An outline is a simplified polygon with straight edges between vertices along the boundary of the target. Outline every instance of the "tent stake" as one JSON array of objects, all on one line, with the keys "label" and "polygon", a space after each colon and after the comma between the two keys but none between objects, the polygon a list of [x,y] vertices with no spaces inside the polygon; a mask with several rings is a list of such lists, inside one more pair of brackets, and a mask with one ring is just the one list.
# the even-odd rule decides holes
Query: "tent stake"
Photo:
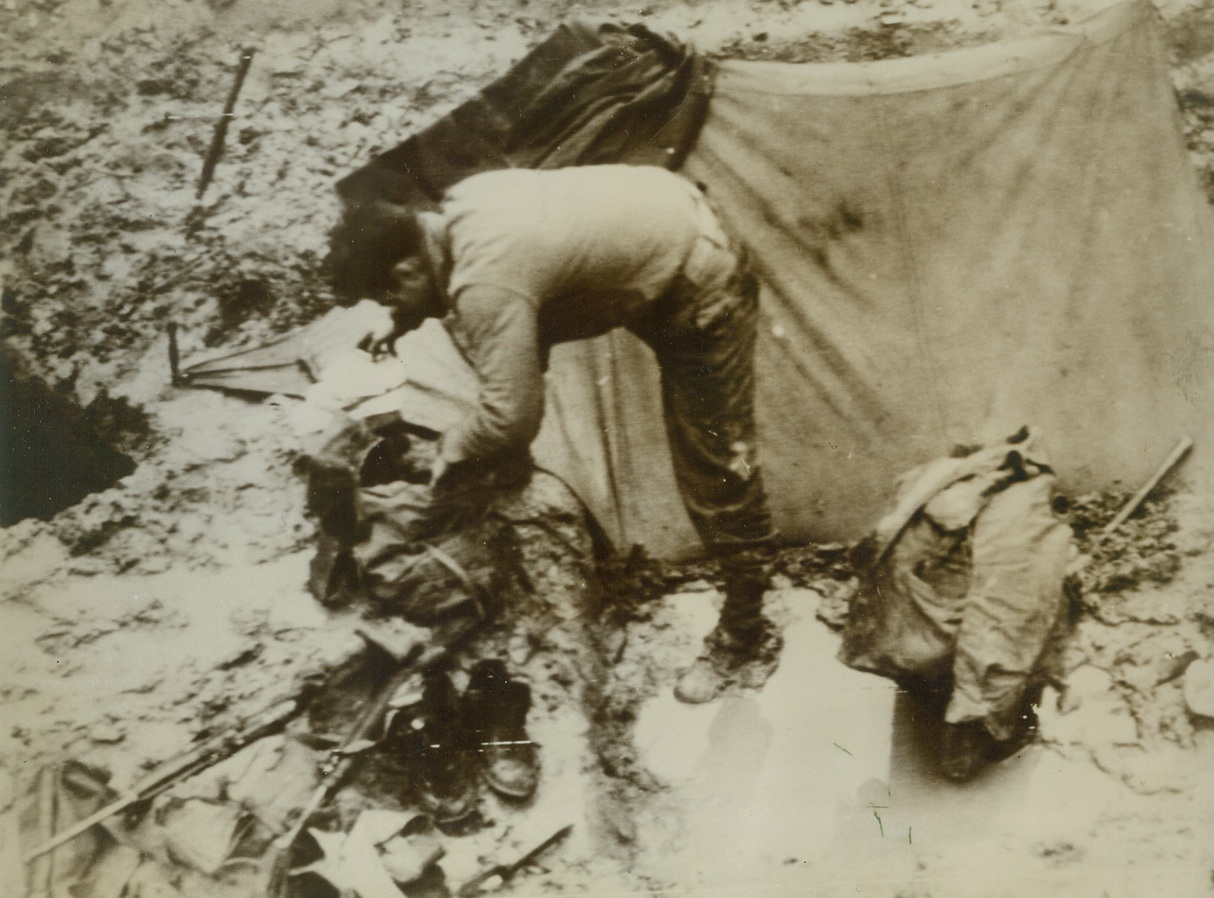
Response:
[{"label": "tent stake", "polygon": [[171,385],[178,386],[184,383],[185,379],[180,373],[179,350],[177,340],[177,333],[178,327],[176,322],[169,322],[167,325],[167,331],[169,343],[168,349],[171,374]]},{"label": "tent stake", "polygon": [[225,104],[222,115],[216,124],[210,145],[205,159],[196,194],[196,199],[201,200],[210,182],[222,152],[227,132],[236,102],[249,69],[254,52],[252,48],[247,48],[242,51],[234,82]]},{"label": "tent stake", "polygon": [[1118,513],[1102,530],[1102,534],[1108,534],[1114,531],[1135,512],[1148,495],[1159,483],[1187,454],[1193,447],[1192,439],[1186,436],[1180,439],[1176,446],[1165,460],[1152,476],[1142,487],[1121,509]]}]

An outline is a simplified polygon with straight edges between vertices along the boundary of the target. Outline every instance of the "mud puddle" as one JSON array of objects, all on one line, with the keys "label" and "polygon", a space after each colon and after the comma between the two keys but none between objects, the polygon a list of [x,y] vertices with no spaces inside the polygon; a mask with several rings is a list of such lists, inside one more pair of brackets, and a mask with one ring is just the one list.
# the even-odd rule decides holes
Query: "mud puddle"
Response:
[{"label": "mud puddle", "polygon": [[[1189,884],[1191,894],[1206,894],[1209,872],[1179,852],[1169,859],[1151,858],[1142,831],[1167,814],[1169,828],[1194,832],[1203,816],[1198,802],[1138,794],[1097,767],[1038,742],[963,785],[949,783],[935,774],[939,726],[891,682],[847,669],[835,659],[840,638],[813,616],[821,598],[812,590],[788,589],[769,594],[770,610],[784,628],[785,645],[779,668],[761,690],[742,690],[702,706],[682,705],[665,689],[641,703],[633,735],[638,760],[664,787],[638,816],[636,872],[651,881],[680,884],[671,894],[821,895],[870,894],[907,896],[1064,894],[1085,895],[1149,894],[1144,877],[1164,863],[1171,881]],[[712,594],[692,593],[668,598],[658,620],[683,635],[688,660],[716,617]]]},{"label": "mud puddle", "polygon": [[[666,846],[666,852],[650,851],[653,877],[685,884],[690,889],[731,891],[748,887],[747,894],[779,894],[786,890],[803,891],[808,881],[825,886],[822,870],[829,865],[829,880],[840,887],[880,876],[904,879],[912,861],[905,830],[899,833],[879,818],[890,804],[891,725],[896,689],[892,683],[848,669],[834,660],[839,638],[813,617],[820,596],[811,590],[784,590],[768,595],[774,615],[783,619],[785,644],[778,669],[761,690],[745,690],[701,706],[682,705],[666,690],[642,705],[634,738],[640,759],[670,790],[664,798],[683,808],[682,813],[651,822],[660,832],[643,834]],[[712,626],[716,610],[700,596],[692,594],[675,598],[676,625],[698,636]]]}]

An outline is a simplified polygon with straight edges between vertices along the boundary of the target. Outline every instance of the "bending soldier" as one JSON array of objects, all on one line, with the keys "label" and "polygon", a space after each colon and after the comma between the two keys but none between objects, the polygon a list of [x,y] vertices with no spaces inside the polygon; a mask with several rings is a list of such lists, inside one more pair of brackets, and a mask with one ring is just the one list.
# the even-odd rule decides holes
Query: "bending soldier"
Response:
[{"label": "bending soldier", "polygon": [[468,467],[483,467],[527,449],[540,428],[544,402],[543,373],[550,346],[625,327],[650,346],[660,366],[665,420],[681,497],[706,549],[722,560],[727,589],[719,623],[706,640],[705,652],[681,678],[675,694],[686,702],[703,702],[716,695],[742,663],[754,657],[771,632],[762,610],[774,533],[755,450],[754,369],[758,290],[743,251],[728,238],[700,190],[683,177],[657,167],[606,165],[547,170],[505,170],[476,174],[451,188],[435,212],[415,212],[386,204],[348,208],[333,234],[331,262],[335,289],[344,302],[373,298],[390,312],[367,338],[383,345],[430,317],[450,317],[452,335],[480,377],[479,409],[442,435],[433,476],[436,489],[453,484]]}]

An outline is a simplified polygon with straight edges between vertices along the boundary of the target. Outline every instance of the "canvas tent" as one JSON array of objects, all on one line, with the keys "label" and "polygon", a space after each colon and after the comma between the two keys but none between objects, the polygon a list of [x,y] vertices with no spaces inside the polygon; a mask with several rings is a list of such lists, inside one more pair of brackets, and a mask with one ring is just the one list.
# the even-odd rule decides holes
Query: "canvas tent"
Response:
[{"label": "canvas tent", "polygon": [[[806,65],[740,61],[721,64],[705,124],[683,170],[704,184],[729,225],[752,249],[764,284],[758,370],[760,452],[778,526],[798,537],[849,538],[861,534],[889,500],[898,474],[960,443],[989,441],[1031,422],[1039,430],[1065,488],[1082,491],[1144,480],[1185,432],[1197,441],[1189,472],[1209,485],[1214,422],[1214,220],[1186,155],[1155,10],[1145,2],[1116,7],[1079,26],[1032,38],[936,55],[864,64]],[[623,333],[557,349],[541,456],[570,482],[615,539],[671,555],[694,549],[694,534],[680,510],[665,449],[654,367],[642,345]]]},{"label": "canvas tent", "polygon": [[[1187,470],[1205,487],[1214,481],[1214,219],[1185,154],[1156,13],[1146,0],[1112,8],[1088,22],[1027,39],[902,60],[826,65],[730,61],[719,64],[706,116],[682,168],[706,186],[727,225],[752,248],[763,284],[758,370],[760,451],[777,524],[788,536],[836,539],[860,535],[888,502],[900,473],[961,443],[988,442],[1032,423],[1066,486],[1075,491],[1135,484],[1149,474],[1183,433],[1198,445]],[[539,462],[569,482],[617,545],[643,544],[656,556],[677,556],[698,547],[675,490],[661,416],[656,367],[643,344],[623,332],[556,348],[552,356],[546,419],[534,451]],[[529,164],[527,154],[479,164]],[[424,381],[427,373],[417,365],[408,377]],[[685,57],[672,66],[686,76]]]}]

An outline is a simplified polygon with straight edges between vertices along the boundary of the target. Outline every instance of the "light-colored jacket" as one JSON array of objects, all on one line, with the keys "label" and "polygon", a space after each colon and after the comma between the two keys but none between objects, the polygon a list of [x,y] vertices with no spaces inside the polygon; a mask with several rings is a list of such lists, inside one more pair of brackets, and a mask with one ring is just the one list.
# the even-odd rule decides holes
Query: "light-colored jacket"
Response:
[{"label": "light-colored jacket", "polygon": [[543,376],[548,348],[557,343],[596,336],[615,328],[639,324],[666,295],[676,276],[695,266],[698,243],[723,244],[725,237],[699,189],[685,178],[658,167],[606,165],[549,170],[506,170],[478,174],[450,188],[437,212],[422,215],[436,276],[451,316],[452,333],[480,377],[480,409],[445,433],[439,452],[447,463],[490,458],[503,451],[525,448],[538,432],[543,413]]}]

